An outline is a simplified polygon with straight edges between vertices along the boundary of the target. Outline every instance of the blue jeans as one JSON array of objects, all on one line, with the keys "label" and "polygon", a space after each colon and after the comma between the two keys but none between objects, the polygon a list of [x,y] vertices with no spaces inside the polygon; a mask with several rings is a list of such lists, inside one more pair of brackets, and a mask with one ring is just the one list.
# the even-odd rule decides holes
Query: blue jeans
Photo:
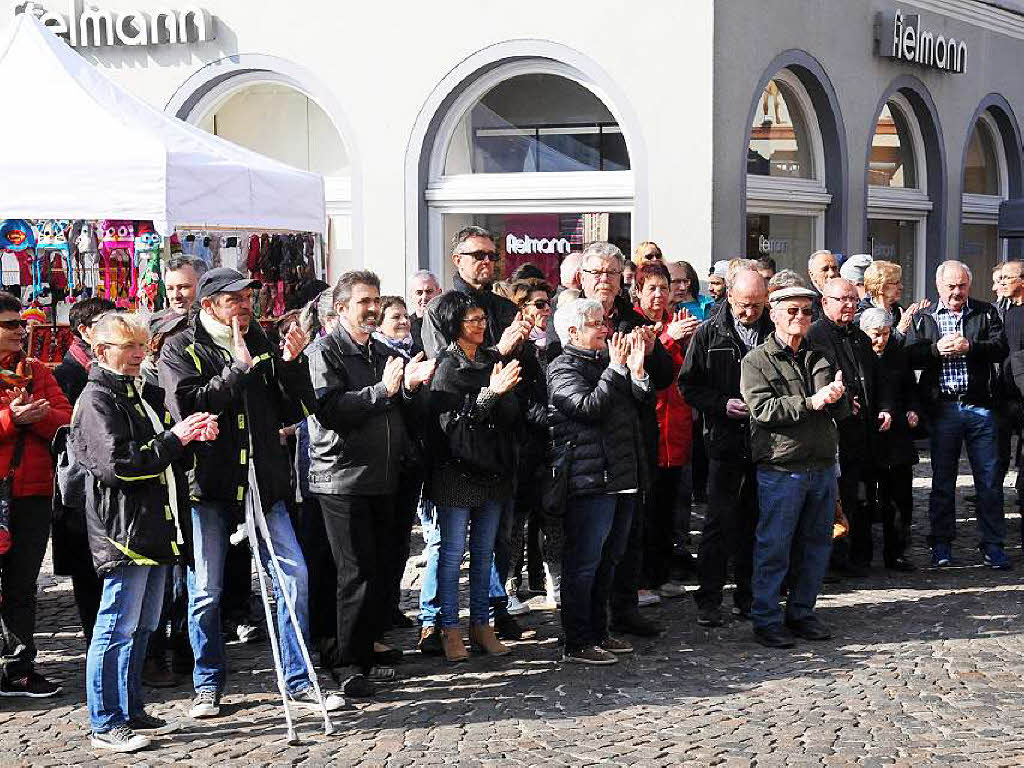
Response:
[{"label": "blue jeans", "polygon": [[811,616],[828,566],[831,552],[837,482],[835,465],[827,468],[798,472],[785,472],[759,467],[757,471],[759,510],[754,556],[753,599],[751,615],[754,626],[762,628],[781,624],[783,620],[779,597],[783,581],[789,572],[789,588],[787,602],[787,617],[793,620],[800,620]]},{"label": "blue jeans", "polygon": [[163,601],[168,566],[121,565],[104,577],[100,605],[86,659],[86,687],[91,729],[95,733],[105,733],[143,712],[141,675],[149,636],[158,627]]},{"label": "blue jeans", "polygon": [[571,497],[568,501],[564,519],[565,533],[561,587],[561,617],[567,651],[572,652],[599,644],[608,635],[608,606],[614,571],[626,548],[637,501],[637,494],[599,494]]},{"label": "blue jeans", "polygon": [[1003,510],[1003,491],[999,473],[997,430],[994,415],[989,409],[953,402],[940,402],[932,415],[930,438],[932,470],[932,486],[929,501],[930,529],[929,543],[949,543],[955,536],[955,513],[954,494],[962,443],[966,442],[968,457],[972,472],[977,501],[976,507],[979,530],[982,544],[1002,545],[1005,534],[1005,522]]},{"label": "blue jeans", "polygon": [[434,626],[437,622],[437,618],[440,608],[437,595],[438,561],[440,549],[441,537],[436,508],[433,503],[426,499],[421,499],[418,509],[424,542],[424,552],[427,558],[423,572],[420,593],[420,612],[419,619],[422,626]]},{"label": "blue jeans", "polygon": [[[192,512],[195,566],[188,573],[189,603],[189,633],[195,659],[193,682],[195,691],[209,690],[223,691],[226,679],[226,663],[220,606],[223,587],[224,564],[228,546],[229,526],[234,517],[227,505],[209,502],[197,503]],[[305,642],[309,644],[308,599],[308,585],[306,565],[283,501],[277,502],[265,517],[284,579],[283,587],[291,597]],[[294,694],[310,687],[311,683],[282,592],[270,563],[268,550],[261,538],[259,549],[260,558],[270,576],[277,607],[277,620],[283,670],[288,692]]]},{"label": "blue jeans", "polygon": [[469,579],[470,585],[470,624],[489,624],[489,589],[492,570],[494,545],[503,502],[488,501],[481,505],[470,508],[460,507],[436,507],[441,538],[438,567],[438,591],[441,610],[440,624],[443,629],[459,625],[459,570],[466,547],[468,527],[470,559]]}]

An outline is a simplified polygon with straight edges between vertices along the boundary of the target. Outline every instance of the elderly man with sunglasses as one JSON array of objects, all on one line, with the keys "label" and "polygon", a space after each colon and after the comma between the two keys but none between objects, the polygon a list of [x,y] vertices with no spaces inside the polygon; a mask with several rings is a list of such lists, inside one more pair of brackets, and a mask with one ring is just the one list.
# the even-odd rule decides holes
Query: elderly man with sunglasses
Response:
[{"label": "elderly man with sunglasses", "polygon": [[[839,439],[836,423],[849,415],[851,408],[842,373],[823,351],[806,343],[817,293],[805,288],[793,287],[779,290],[770,295],[775,332],[761,345],[750,352],[741,360],[741,393],[751,418],[751,459],[757,466],[759,516],[754,554],[752,619],[756,641],[768,647],[783,648],[794,646],[794,635],[810,640],[826,640],[831,634],[814,614],[814,606],[830,560],[836,492],[836,455]],[[785,619],[779,603],[780,590],[788,572],[789,589]]]}]

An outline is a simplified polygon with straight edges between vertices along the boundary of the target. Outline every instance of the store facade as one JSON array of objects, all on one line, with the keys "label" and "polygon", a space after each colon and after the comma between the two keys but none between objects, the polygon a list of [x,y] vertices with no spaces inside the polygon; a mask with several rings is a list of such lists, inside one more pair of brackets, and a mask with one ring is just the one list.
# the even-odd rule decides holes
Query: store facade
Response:
[{"label": "store facade", "polygon": [[14,5],[43,15],[80,53],[152,105],[235,142],[325,177],[329,274],[364,265],[381,273],[387,290],[402,291],[406,274],[425,266],[450,276],[446,242],[461,225],[480,224],[497,233],[505,273],[527,260],[554,272],[561,257],[594,239],[609,239],[627,250],[640,240],[655,239],[668,255],[690,260],[703,275],[714,259],[765,254],[803,273],[808,253],[823,246],[844,254],[866,252],[904,264],[904,283],[914,295],[927,291],[935,263],[958,255],[978,271],[1021,250],[995,236],[999,202],[1023,195],[1020,116],[1024,114],[1024,81],[1018,76],[1024,47],[1024,7],[1011,0],[920,0],[916,3],[786,0],[766,5],[758,0],[528,3],[499,20],[469,0],[402,6],[308,2],[259,10],[240,0],[216,0],[153,12],[108,0],[98,9],[51,0]]}]

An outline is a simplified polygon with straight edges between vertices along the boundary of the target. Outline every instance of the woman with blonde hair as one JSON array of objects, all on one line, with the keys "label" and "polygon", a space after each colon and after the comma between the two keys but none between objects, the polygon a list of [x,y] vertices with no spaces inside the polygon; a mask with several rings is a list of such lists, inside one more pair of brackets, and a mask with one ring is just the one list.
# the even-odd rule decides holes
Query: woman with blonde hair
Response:
[{"label": "woman with blonde hair", "polygon": [[913,303],[905,312],[898,302],[902,291],[902,267],[894,262],[879,260],[875,260],[867,267],[864,274],[864,284],[866,295],[859,304],[856,321],[865,310],[874,307],[888,312],[892,319],[892,329],[898,333],[898,338],[902,338],[909,329],[917,312],[928,308],[932,302],[926,299]]},{"label": "woman with blonde hair", "polygon": [[632,261],[639,267],[651,261],[663,261],[663,253],[659,245],[653,241],[643,241],[635,247],[632,257]]}]

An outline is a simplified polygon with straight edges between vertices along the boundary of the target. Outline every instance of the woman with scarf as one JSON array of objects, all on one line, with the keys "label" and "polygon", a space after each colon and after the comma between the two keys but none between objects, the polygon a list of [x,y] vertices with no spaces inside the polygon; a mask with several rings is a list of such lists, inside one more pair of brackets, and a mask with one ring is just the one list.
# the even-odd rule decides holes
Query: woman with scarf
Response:
[{"label": "woman with scarf", "polygon": [[520,364],[514,359],[503,363],[495,349],[485,347],[487,313],[474,296],[451,290],[436,300],[436,318],[446,346],[439,356],[430,391],[428,445],[432,462],[426,497],[436,505],[441,537],[438,571],[438,591],[443,651],[449,662],[462,662],[468,657],[459,627],[458,574],[469,536],[470,557],[470,642],[486,654],[507,655],[511,651],[497,639],[489,617],[489,587],[495,540],[503,506],[511,499],[514,470],[514,435],[520,421],[520,408],[515,390],[520,380]]},{"label": "woman with scarf", "polygon": [[194,413],[172,427],[164,403],[164,391],[140,379],[141,364],[148,351],[148,328],[132,316],[108,312],[93,323],[92,341],[96,359],[74,415],[71,438],[76,458],[91,475],[85,489],[88,533],[93,564],[104,582],[100,606],[86,660],[86,688],[93,747],[119,752],[134,752],[149,745],[149,737],[136,731],[167,733],[175,725],[145,713],[142,695],[142,667],[148,639],[159,622],[168,567],[191,549],[189,485],[183,469],[177,465],[190,441],[216,439],[217,417],[207,413]]},{"label": "woman with scarf", "polygon": [[683,397],[677,381],[690,338],[700,322],[685,309],[672,312],[670,272],[662,263],[650,262],[639,267],[636,277],[637,311],[661,326],[660,340],[672,359],[673,384],[657,392],[656,408],[659,433],[656,468],[653,478],[652,502],[645,506],[649,516],[646,522],[643,564],[646,592],[663,598],[678,597],[686,593],[681,585],[670,580],[677,499],[683,468],[690,463],[692,438],[692,410]]},{"label": "woman with scarf", "polygon": [[49,446],[59,428],[70,421],[71,408],[55,378],[42,363],[25,357],[22,349],[26,332],[19,299],[6,292],[0,292],[0,465],[6,478],[0,491],[0,641],[0,696],[44,697],[59,694],[60,688],[35,671],[36,580],[45,554],[51,526],[51,502],[54,472]]}]

